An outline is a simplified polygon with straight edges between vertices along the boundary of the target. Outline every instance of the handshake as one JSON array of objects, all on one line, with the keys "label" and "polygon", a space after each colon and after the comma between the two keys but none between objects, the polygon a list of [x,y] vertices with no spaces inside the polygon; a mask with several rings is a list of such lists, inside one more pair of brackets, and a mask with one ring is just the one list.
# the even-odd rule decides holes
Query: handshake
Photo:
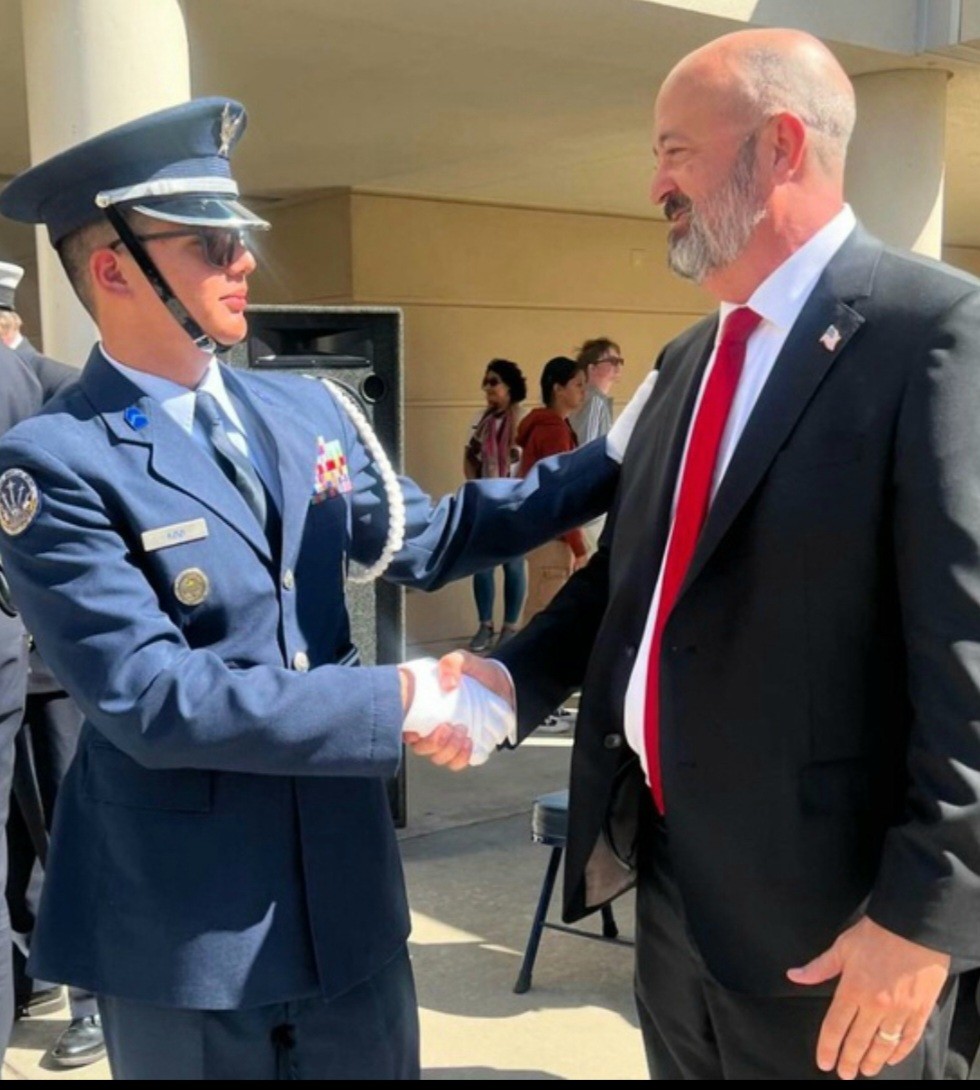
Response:
[{"label": "handshake", "polygon": [[404,663],[398,668],[412,677],[411,699],[403,725],[403,740],[417,755],[429,757],[434,763],[458,770],[468,766],[482,765],[501,744],[517,742],[515,703],[510,677],[502,665],[456,650],[440,659],[424,658]]}]

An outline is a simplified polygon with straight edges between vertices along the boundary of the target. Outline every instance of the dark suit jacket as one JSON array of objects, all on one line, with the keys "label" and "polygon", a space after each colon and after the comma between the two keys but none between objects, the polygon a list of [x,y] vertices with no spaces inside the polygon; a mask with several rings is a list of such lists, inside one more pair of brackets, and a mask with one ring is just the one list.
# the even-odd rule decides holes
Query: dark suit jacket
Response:
[{"label": "dark suit jacket", "polygon": [[[695,939],[713,974],[730,988],[761,994],[792,993],[784,971],[817,955],[861,912],[909,939],[971,959],[980,954],[980,292],[977,280],[935,263],[890,251],[857,228],[828,266],[785,343],[718,490],[663,640],[661,714],[662,756],[670,850]],[[715,316],[686,331],[663,351],[657,384],[635,429],[600,553],[500,655],[518,684],[520,729],[525,733],[585,679],[573,759],[565,883],[565,918],[575,920],[629,886],[636,808],[645,788],[623,733],[623,702],[664,551],[681,452],[715,329]],[[831,324],[841,336],[832,351],[820,339]]]}]

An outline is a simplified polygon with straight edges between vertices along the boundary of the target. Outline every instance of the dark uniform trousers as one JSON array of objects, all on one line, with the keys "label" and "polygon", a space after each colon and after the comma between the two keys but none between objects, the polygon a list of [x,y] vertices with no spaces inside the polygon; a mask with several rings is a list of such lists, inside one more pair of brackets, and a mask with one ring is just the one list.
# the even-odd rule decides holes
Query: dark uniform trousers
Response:
[{"label": "dark uniform trousers", "polygon": [[[816,1067],[815,1057],[820,1028],[831,1001],[830,985],[794,996],[756,996],[733,991],[721,985],[706,968],[688,928],[684,906],[670,863],[667,828],[650,801],[645,801],[637,885],[635,995],[651,1079],[746,1080],[838,1079],[835,1073],[824,1073]],[[884,1068],[877,1079],[943,1079],[946,1066],[946,1044],[956,998],[957,976],[950,977],[918,1047],[901,1064]]]},{"label": "dark uniform trousers", "polygon": [[[83,717],[77,705],[58,685],[35,650],[31,652],[28,688],[23,724],[16,740],[12,797],[7,825],[8,871],[6,892],[13,936],[13,964],[15,1000],[18,1005],[26,1002],[33,992],[52,987],[52,982],[32,980],[25,969],[43,883],[47,839],[51,827],[58,790],[76,750]],[[96,998],[87,990],[70,987],[69,994],[72,1019],[97,1014]]]},{"label": "dark uniform trousers", "polygon": [[330,1000],[312,997],[243,1010],[207,1011],[159,1007],[136,1001],[102,996],[98,997],[113,1079],[216,1080],[419,1080],[417,1002],[408,951],[404,949],[369,980]]},{"label": "dark uniform trousers", "polygon": [[[8,814],[14,763],[15,739],[23,717],[26,694],[27,664],[28,651],[23,629],[19,620],[0,611],[0,823],[6,823]],[[12,963],[8,953],[11,931],[9,914],[5,898],[0,898],[0,949],[4,956],[0,958],[0,1059],[8,1046],[14,1017],[14,997]],[[0,836],[0,879],[6,880],[7,868],[7,847],[5,838]]]}]

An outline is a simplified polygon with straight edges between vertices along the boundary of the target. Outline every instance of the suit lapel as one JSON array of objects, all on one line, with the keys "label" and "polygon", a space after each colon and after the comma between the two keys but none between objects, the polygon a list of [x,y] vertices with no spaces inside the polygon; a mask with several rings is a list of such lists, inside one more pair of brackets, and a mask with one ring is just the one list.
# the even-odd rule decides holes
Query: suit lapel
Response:
[{"label": "suit lapel", "polygon": [[173,421],[159,402],[144,393],[106,361],[99,350],[94,349],[79,381],[88,399],[118,442],[147,447],[150,472],[169,486],[199,501],[248,541],[262,558],[271,562],[272,555],[269,543],[241,495],[230,483],[213,460]]},{"label": "suit lapel", "polygon": [[621,480],[623,491],[616,537],[626,542],[623,555],[629,566],[625,582],[638,601],[651,601],[671,523],[674,491],[687,434],[704,371],[710,358],[717,327],[717,317],[698,323],[684,343],[676,344],[676,351],[668,351],[662,362],[657,383],[635,426]]},{"label": "suit lapel", "polygon": [[708,513],[680,593],[695,579],[765,474],[823,380],[845,350],[865,319],[848,304],[868,294],[882,247],[857,227],[828,265],[791,330],[741,436]]}]

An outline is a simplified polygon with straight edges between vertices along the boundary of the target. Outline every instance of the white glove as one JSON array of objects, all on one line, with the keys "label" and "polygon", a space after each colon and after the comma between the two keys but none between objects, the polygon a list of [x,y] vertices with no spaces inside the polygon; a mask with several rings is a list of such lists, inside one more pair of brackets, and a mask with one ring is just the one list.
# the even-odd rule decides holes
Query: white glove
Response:
[{"label": "white glove", "polygon": [[465,727],[472,743],[469,766],[481,766],[504,741],[516,742],[516,715],[509,703],[467,675],[463,675],[457,688],[446,693],[439,684],[437,662],[434,658],[424,658],[401,664],[414,677],[414,696],[403,723],[403,731],[426,737],[443,723],[457,724]]},{"label": "white glove", "polygon": [[631,399],[612,425],[606,436],[607,450],[608,456],[618,463],[622,463],[635,423],[649,396],[656,382],[659,372],[651,369]]}]

